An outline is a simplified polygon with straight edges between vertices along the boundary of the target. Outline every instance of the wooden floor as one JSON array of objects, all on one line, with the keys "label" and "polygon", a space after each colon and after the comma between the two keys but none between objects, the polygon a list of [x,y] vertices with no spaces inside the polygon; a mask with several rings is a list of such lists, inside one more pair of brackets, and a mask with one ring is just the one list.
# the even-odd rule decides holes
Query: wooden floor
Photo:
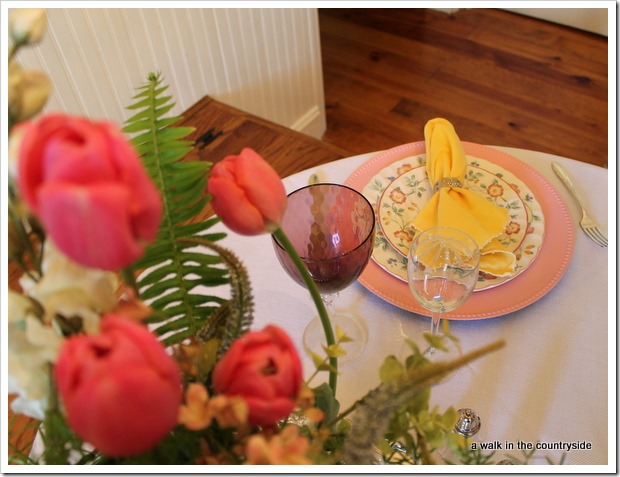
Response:
[{"label": "wooden floor", "polygon": [[444,117],[452,122],[462,140],[483,144],[508,146],[551,153],[606,167],[608,159],[608,70],[607,37],[597,35],[496,9],[461,9],[451,15],[431,9],[348,9],[319,9],[327,122],[327,130],[322,140],[355,153],[365,153],[424,139],[423,130],[426,121],[435,117]]}]

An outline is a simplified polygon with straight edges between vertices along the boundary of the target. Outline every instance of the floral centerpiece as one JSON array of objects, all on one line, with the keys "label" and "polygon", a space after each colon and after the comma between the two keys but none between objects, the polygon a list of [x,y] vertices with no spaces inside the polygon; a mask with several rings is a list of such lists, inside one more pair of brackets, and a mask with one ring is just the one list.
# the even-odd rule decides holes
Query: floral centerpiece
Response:
[{"label": "floral centerpiece", "polygon": [[[363,396],[349,409],[340,409],[337,397],[338,358],[343,355],[340,343],[348,339],[339,329],[333,330],[313,282],[291,247],[325,328],[326,346],[314,354],[315,373],[306,381],[297,349],[284,330],[276,324],[252,331],[253,299],[246,271],[233,252],[218,244],[225,235],[210,229],[219,221],[241,234],[274,233],[284,245],[288,241],[278,225],[287,204],[282,180],[267,162],[250,148],[213,164],[184,160],[194,145],[187,138],[193,129],[177,126],[181,118],[165,116],[173,105],[160,76],[151,73],[128,109],[135,112],[120,131],[114,124],[61,114],[47,114],[36,118],[49,92],[48,81],[28,82],[28,76],[13,63],[18,48],[38,41],[42,34],[43,11],[17,11],[10,21],[12,35],[10,109],[9,260],[22,267],[21,290],[9,291],[9,392],[17,394],[12,410],[38,419],[45,452],[35,460],[26,455],[13,455],[13,462],[56,464],[317,464],[435,463],[434,449],[449,447],[456,462],[485,463],[490,457],[468,449],[465,439],[452,431],[458,415],[452,407],[442,412],[429,408],[430,386],[461,365],[501,346],[498,342],[449,362],[429,363],[412,342],[410,355],[403,363],[388,355],[380,368],[381,384]],[[196,288],[229,285],[231,296],[223,297]],[[327,372],[329,382],[313,386],[312,376]],[[209,203],[217,215],[204,220],[197,219]]]}]

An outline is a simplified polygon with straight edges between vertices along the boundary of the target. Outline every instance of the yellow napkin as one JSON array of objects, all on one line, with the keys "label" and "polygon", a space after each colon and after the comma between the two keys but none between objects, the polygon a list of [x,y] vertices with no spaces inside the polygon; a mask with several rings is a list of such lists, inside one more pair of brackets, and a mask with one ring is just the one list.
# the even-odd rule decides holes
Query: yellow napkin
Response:
[{"label": "yellow napkin", "polygon": [[481,252],[480,271],[502,278],[514,274],[516,262],[514,254],[508,250],[495,238],[502,233],[509,220],[509,211],[492,203],[479,194],[462,187],[467,169],[466,155],[459,138],[450,122],[442,118],[437,118],[427,122],[424,131],[426,146],[426,170],[431,186],[437,189],[412,223],[414,228],[421,231],[435,226],[450,226],[468,233],[477,243]]}]

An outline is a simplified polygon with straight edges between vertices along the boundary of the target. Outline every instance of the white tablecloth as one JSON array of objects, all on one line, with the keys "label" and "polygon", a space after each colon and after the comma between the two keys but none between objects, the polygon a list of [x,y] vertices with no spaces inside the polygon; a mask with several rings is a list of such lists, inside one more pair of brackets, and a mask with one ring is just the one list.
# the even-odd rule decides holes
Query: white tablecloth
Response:
[{"label": "white tablecloth", "polygon": [[[585,163],[537,152],[501,147],[497,148],[528,163],[547,177],[565,199],[573,215],[576,237],[574,258],[562,280],[543,298],[521,310],[497,318],[451,322],[451,330],[459,338],[464,352],[501,338],[507,340],[506,348],[473,363],[469,369],[462,369],[448,381],[433,388],[431,401],[442,409],[449,406],[474,408],[481,417],[482,427],[477,436],[479,442],[499,441],[504,448],[497,455],[509,454],[519,456],[517,442],[570,443],[587,442],[592,449],[568,451],[565,464],[615,465],[615,444],[615,304],[608,300],[608,257],[615,257],[615,227],[608,228],[608,170]],[[338,397],[344,409],[379,382],[378,369],[384,357],[403,349],[403,335],[414,338],[429,329],[429,319],[393,306],[355,283],[340,294],[336,306],[362,315],[368,325],[369,338],[365,353],[354,362],[341,367],[338,388]],[[270,323],[276,323],[285,329],[301,349],[302,332],[315,311],[308,292],[290,279],[279,265],[273,251],[270,236],[246,237],[231,233],[221,244],[235,250],[248,267],[253,287],[256,307],[254,329],[259,329]],[[551,161],[559,161],[568,171],[585,200],[585,204],[608,235],[612,249],[602,248],[590,241],[578,227],[578,208],[551,169]],[[306,185],[311,174],[317,171],[323,180],[342,183],[362,163],[376,154],[371,153],[340,160],[289,177],[284,180],[288,192]],[[563,452],[543,450],[532,463],[545,464],[544,455],[558,462]],[[304,362],[306,375],[314,370],[311,362],[307,357]],[[504,450],[512,444],[514,450]]]}]

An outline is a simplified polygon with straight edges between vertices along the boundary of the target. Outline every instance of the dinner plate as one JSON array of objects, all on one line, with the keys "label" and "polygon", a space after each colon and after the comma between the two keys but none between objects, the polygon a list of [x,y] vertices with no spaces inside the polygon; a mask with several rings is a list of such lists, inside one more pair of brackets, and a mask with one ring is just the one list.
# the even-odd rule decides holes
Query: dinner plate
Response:
[{"label": "dinner plate", "polygon": [[[375,205],[379,226],[372,259],[389,273],[406,282],[407,278],[407,253],[413,237],[412,222],[431,196],[431,187],[426,173],[425,153],[398,160],[384,168],[372,177],[361,192]],[[514,274],[503,278],[481,272],[475,290],[479,291],[498,286],[514,278],[524,271],[536,257],[543,242],[544,230],[544,215],[539,203],[527,185],[503,167],[481,158],[467,155],[468,167],[464,182],[465,187],[480,194],[493,203],[508,210],[510,219],[504,231],[496,238],[506,249],[515,254],[516,262]]]},{"label": "dinner plate", "polygon": [[[499,286],[475,293],[462,305],[457,309],[443,316],[448,319],[455,320],[483,319],[500,316],[519,310],[535,302],[544,296],[556,286],[568,268],[574,252],[574,229],[569,210],[562,198],[549,181],[534,169],[511,155],[485,146],[462,141],[466,154],[484,159],[500,166],[516,176],[528,186],[540,204],[545,220],[545,236],[537,257],[521,275]],[[360,283],[373,293],[392,304],[401,308],[426,316],[431,316],[429,312],[416,302],[405,282],[388,273],[372,259],[359,279]],[[368,160],[348,177],[345,184],[361,192],[379,171],[399,160],[425,152],[425,143],[421,141],[399,146],[386,151]]]}]

